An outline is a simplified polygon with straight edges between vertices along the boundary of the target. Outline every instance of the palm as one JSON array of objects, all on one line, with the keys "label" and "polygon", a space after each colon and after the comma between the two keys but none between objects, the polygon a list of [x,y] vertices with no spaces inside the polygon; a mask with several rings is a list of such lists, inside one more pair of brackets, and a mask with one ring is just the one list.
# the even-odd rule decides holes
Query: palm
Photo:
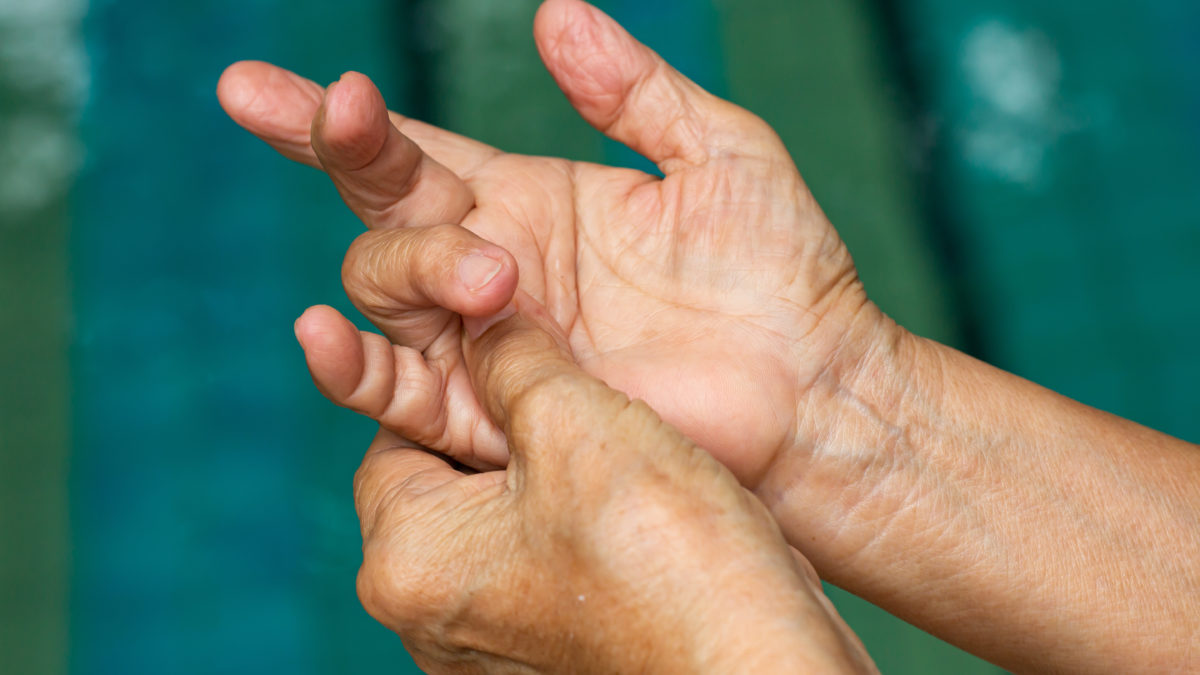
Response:
[{"label": "palm", "polygon": [[[582,117],[660,165],[667,177],[562,160],[508,155],[466,138],[392,114],[365,76],[345,76],[333,92],[267,64],[239,64],[222,77],[219,95],[235,120],[293,159],[327,169],[348,204],[374,231],[372,242],[409,236],[394,229],[453,223],[507,250],[516,260],[522,290],[544,306],[567,333],[574,355],[588,372],[653,406],[663,417],[717,456],[749,486],[758,482],[776,450],[789,442],[806,387],[821,374],[857,309],[866,302],[846,250],[807,191],[777,136],[759,119],[698,89],[596,9],[576,0],[547,0],[539,12],[534,34],[547,67]],[[503,438],[479,425],[484,416],[463,368],[461,332],[455,311],[469,317],[501,309],[497,304],[395,301],[395,288],[423,283],[423,275],[390,265],[357,264],[352,248],[346,268],[359,276],[388,267],[391,277],[346,282],[358,307],[397,345],[397,358],[433,373],[418,384],[441,403],[390,415],[391,403],[381,403],[373,417],[409,438],[479,466],[503,461]],[[352,382],[335,401],[365,411],[351,400]]]},{"label": "palm", "polygon": [[[796,373],[793,354],[817,325],[822,296],[855,276],[847,255],[791,167],[734,159],[674,173],[661,180],[640,172],[541,158],[500,154],[471,175],[477,206],[463,225],[509,250],[519,261],[522,289],[544,304],[567,333],[576,358],[587,371],[632,396],[644,399],[665,418],[714,454],[746,482],[756,481],[775,451],[787,441],[796,413],[798,387],[818,374],[830,343],[822,336],[809,341],[811,370]],[[819,270],[821,287],[810,287],[812,270]]]}]

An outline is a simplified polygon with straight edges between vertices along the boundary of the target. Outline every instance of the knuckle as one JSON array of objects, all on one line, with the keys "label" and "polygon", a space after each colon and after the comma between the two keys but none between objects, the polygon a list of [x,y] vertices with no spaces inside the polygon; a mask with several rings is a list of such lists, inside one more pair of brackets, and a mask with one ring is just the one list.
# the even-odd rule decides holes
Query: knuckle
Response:
[{"label": "knuckle", "polygon": [[438,622],[441,609],[448,601],[445,584],[436,573],[404,553],[404,546],[382,544],[375,540],[370,540],[363,546],[363,561],[356,580],[356,589],[361,603],[370,615],[399,633],[409,635]]},{"label": "knuckle", "polygon": [[392,404],[397,419],[426,419],[431,411],[441,410],[444,394],[441,380],[426,372],[409,369],[401,373],[397,387],[397,395]]},{"label": "knuckle", "polygon": [[427,240],[427,245],[442,250],[452,250],[461,246],[467,233],[462,227],[448,223],[441,223],[424,228],[424,233]]},{"label": "knuckle", "polygon": [[475,615],[477,595],[489,586],[474,572],[471,564],[452,564],[463,560],[463,547],[455,534],[430,529],[428,520],[411,513],[408,518],[391,520],[387,529],[364,541],[362,562],[356,581],[356,590],[362,605],[370,615],[397,633],[408,642],[439,651],[458,646],[454,628]]},{"label": "knuckle", "polygon": [[399,457],[392,455],[387,448],[370,449],[354,475],[354,499],[362,525],[364,541],[373,537],[380,521],[396,520],[404,515],[398,511],[403,504],[404,478],[420,471],[412,466],[413,457],[408,455]]},{"label": "knuckle", "polygon": [[384,423],[388,428],[425,447],[451,457],[457,457],[462,451],[455,443],[455,438],[450,427],[449,414],[446,407],[439,400],[429,405],[422,405],[411,402],[405,397],[400,397],[400,401],[385,413]]},{"label": "knuckle", "polygon": [[356,579],[356,590],[361,604],[368,613],[377,620],[387,625],[391,625],[391,621],[384,603],[386,592],[380,579],[383,572],[373,561],[373,556],[368,553],[372,548],[368,545],[364,545],[363,553],[364,558]]},{"label": "knuckle", "polygon": [[362,525],[364,541],[375,536],[376,532],[398,523],[404,523],[409,514],[404,512],[407,482],[414,474],[422,474],[428,467],[422,465],[422,459],[426,456],[426,452],[405,449],[398,455],[393,452],[396,448],[384,446],[370,449],[354,475],[354,500]]},{"label": "knuckle", "polygon": [[470,232],[459,225],[445,223],[427,227],[422,237],[420,254],[411,262],[430,278],[441,280],[446,280],[456,277],[457,267],[460,258],[467,254],[475,246],[474,237]]},{"label": "knuckle", "polygon": [[352,282],[356,282],[363,279],[362,262],[368,247],[372,245],[367,239],[373,234],[369,231],[356,237],[348,249],[343,259],[341,273],[344,284],[348,285]]},{"label": "knuckle", "polygon": [[530,327],[522,321],[519,326],[505,331],[493,331],[485,335],[486,344],[482,350],[484,372],[503,380],[518,384],[526,383],[531,384],[537,380],[531,376],[545,370],[561,371],[567,360],[561,348],[551,334],[543,330]]},{"label": "knuckle", "polygon": [[394,398],[389,398],[390,392],[367,391],[369,392],[356,391],[353,395],[347,398],[345,402],[345,407],[368,418],[375,420],[380,420],[385,417],[393,406]]},{"label": "knuckle", "polygon": [[376,459],[377,453],[369,452],[355,473],[353,481],[353,492],[355,505],[359,516],[362,533],[365,541],[373,531],[380,509],[380,504],[384,491]]},{"label": "knuckle", "polygon": [[395,302],[384,289],[385,284],[384,275],[389,268],[389,261],[392,257],[392,244],[381,238],[384,233],[379,231],[369,231],[357,237],[348,250],[344,258],[341,272],[343,285],[354,304],[364,311],[384,311],[394,306]]},{"label": "knuckle", "polygon": [[563,459],[592,450],[611,450],[613,426],[628,398],[597,380],[559,369],[542,373],[516,388],[509,396],[506,408],[512,438],[523,445],[527,453],[546,455]]},{"label": "knuckle", "polygon": [[509,414],[516,420],[547,418],[552,419],[565,409],[581,410],[584,403],[583,378],[554,368],[544,367],[541,372],[533,372],[528,374],[523,381],[511,384],[506,408]]},{"label": "knuckle", "polygon": [[415,303],[421,306],[437,293],[433,290],[455,275],[459,258],[475,245],[472,234],[460,226],[452,224],[440,224],[431,226],[369,231],[359,236],[351,245],[343,261],[342,272],[343,284],[351,298],[360,309],[388,316]]},{"label": "knuckle", "polygon": [[427,445],[431,429],[445,415],[445,380],[431,370],[420,353],[410,348],[394,348],[399,353],[393,362],[389,377],[379,379],[371,392],[364,392],[355,409],[366,414],[390,429],[413,441]]}]

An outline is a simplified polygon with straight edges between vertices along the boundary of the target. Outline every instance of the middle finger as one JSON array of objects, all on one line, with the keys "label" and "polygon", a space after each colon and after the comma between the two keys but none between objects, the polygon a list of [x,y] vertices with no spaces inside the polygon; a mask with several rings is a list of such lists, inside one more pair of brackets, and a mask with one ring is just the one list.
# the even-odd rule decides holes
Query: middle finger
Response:
[{"label": "middle finger", "polygon": [[459,224],[475,206],[475,195],[458,175],[429,156],[412,140],[394,126],[381,93],[365,75],[348,73],[326,91],[323,102],[312,122],[311,138],[313,150],[348,205],[367,226],[373,229],[441,224]]}]

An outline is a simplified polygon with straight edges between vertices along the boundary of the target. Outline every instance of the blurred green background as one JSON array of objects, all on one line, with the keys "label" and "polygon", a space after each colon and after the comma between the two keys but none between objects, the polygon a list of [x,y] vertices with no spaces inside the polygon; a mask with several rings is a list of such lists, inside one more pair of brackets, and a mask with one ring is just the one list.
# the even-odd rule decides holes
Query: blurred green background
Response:
[{"label": "blurred green background", "polygon": [[[225,119],[212,92],[222,67],[239,58],[267,59],[326,83],[351,68],[375,77],[393,108],[513,150],[644,166],[577,120],[538,62],[529,33],[536,0],[392,0],[310,1],[0,0],[0,663],[3,673],[293,673],[402,672],[412,667],[398,640],[364,615],[353,593],[359,542],[349,491],[351,475],[372,432],[371,424],[325,403],[310,385],[290,325],[305,307],[322,301],[350,311],[339,284],[340,257],[360,228],[319,173],[287,163]],[[1200,6],[1192,0],[659,0],[598,3],[692,78],[762,115],[780,132],[824,208],[847,240],[873,299],[904,324],[1083,401],[1193,441],[1200,440],[1200,301]],[[833,597],[885,673],[984,673],[996,670],[839,591]]]}]

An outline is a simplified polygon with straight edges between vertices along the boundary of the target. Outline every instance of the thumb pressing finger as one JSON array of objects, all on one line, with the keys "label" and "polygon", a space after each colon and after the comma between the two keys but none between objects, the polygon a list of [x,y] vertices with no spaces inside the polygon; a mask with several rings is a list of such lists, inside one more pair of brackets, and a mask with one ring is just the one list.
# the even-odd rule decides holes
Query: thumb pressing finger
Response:
[{"label": "thumb pressing finger", "polygon": [[[563,331],[541,305],[519,290],[508,310],[490,319],[465,318],[464,351],[477,396],[495,423],[506,432],[513,461],[532,467],[538,464],[554,475],[596,462],[576,461],[599,452],[605,454],[601,463],[611,468],[623,465],[623,460],[650,457],[655,464],[691,455],[696,448],[641,401],[636,402],[587,373],[575,363]],[[682,455],[674,456],[671,449],[687,451]]]},{"label": "thumb pressing finger", "polygon": [[478,397],[493,420],[502,427],[511,423],[523,400],[549,387],[586,387],[593,378],[585,374],[575,363],[563,331],[540,303],[518,289],[507,307],[491,317],[463,317],[464,353]]}]

